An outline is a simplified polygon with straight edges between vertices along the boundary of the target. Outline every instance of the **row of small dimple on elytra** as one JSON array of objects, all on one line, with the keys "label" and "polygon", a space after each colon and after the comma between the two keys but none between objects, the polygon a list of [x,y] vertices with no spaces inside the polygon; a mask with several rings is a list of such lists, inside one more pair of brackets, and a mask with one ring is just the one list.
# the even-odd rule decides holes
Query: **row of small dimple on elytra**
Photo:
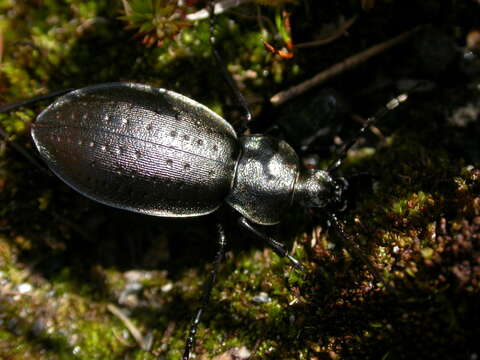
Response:
[{"label": "row of small dimple on elytra", "polygon": [[[113,122],[112,120],[116,118],[106,113],[103,117],[103,121],[106,123]],[[177,110],[174,116],[177,121],[182,121],[182,111]],[[151,132],[154,128],[153,122],[149,122],[146,126],[146,131]],[[121,125],[128,125],[128,119],[120,116],[120,121]],[[72,120],[75,120],[77,116],[76,112],[72,112],[70,116]],[[203,145],[203,139],[198,139],[195,143],[199,146]],[[82,116],[82,120],[88,120],[88,115],[86,111]],[[174,129],[170,133],[170,137],[176,137],[177,133]],[[188,134],[184,134],[183,139],[187,142],[190,138]],[[218,146],[214,144],[212,149],[216,152],[218,150]],[[200,120],[196,120],[195,125],[199,126],[202,124]],[[129,109],[133,108],[133,104],[126,104],[128,110]],[[57,113],[56,118],[60,119],[61,115]],[[163,112],[154,112],[158,114],[164,115]],[[213,128],[208,129],[213,132],[216,130]],[[89,104],[82,104],[86,107]]]},{"label": "row of small dimple on elytra", "polygon": [[[113,153],[116,155],[126,155],[126,150],[122,147],[117,147],[119,148],[114,148]],[[105,114],[103,120],[107,122],[111,122],[115,117],[110,116],[109,114]],[[136,149],[134,155],[136,160],[140,159],[142,154],[140,150]],[[57,135],[51,134],[51,139],[60,142],[61,140],[60,136]],[[171,168],[173,167],[173,159],[168,159],[164,162]],[[191,166],[188,162],[183,165],[183,170],[187,171],[191,169]],[[128,120],[124,118],[120,118],[121,125],[128,125]],[[147,130],[151,132],[154,128],[152,123],[150,122],[146,127]],[[105,153],[108,149],[108,145],[101,145],[100,150]],[[196,144],[199,146],[203,146],[205,142],[201,139],[197,139]],[[178,134],[174,129],[170,133],[170,137],[176,137]],[[190,141],[190,136],[186,134],[181,137],[186,141]],[[91,141],[87,144],[92,149],[95,145],[95,141]],[[216,153],[218,151],[218,147],[215,143],[212,148]],[[181,116],[178,112],[175,116],[176,120],[181,120]],[[83,141],[81,139],[76,143],[80,146],[83,145]],[[214,171],[210,170],[208,173],[209,176],[214,176]],[[86,113],[82,117],[83,120],[87,120],[88,116]],[[73,120],[76,117],[74,112],[71,116]],[[202,124],[199,121],[195,121],[196,125]],[[70,142],[70,138],[67,137],[65,141]],[[170,146],[173,150],[176,147]],[[93,161],[92,165],[95,163]]]}]

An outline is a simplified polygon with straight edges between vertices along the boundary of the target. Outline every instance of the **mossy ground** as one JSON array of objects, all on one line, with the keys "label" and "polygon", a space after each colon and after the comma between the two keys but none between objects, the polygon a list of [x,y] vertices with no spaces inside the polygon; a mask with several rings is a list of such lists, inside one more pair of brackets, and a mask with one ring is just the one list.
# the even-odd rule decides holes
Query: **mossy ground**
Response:
[{"label": "mossy ground", "polygon": [[[197,337],[196,356],[203,359],[214,358],[232,348],[245,346],[255,359],[478,359],[480,262],[479,77],[478,63],[461,60],[466,34],[478,25],[480,6],[473,1],[377,1],[369,12],[362,9],[359,1],[310,1],[291,6],[295,42],[311,41],[324,24],[334,26],[339,18],[360,15],[348,34],[325,46],[298,51],[292,60],[282,60],[263,50],[262,37],[278,45],[272,21],[276,10],[262,7],[263,23],[251,9],[218,18],[218,40],[227,63],[255,112],[254,131],[270,130],[279,118],[280,129],[271,130],[292,143],[300,143],[301,130],[309,120],[340,131],[313,145],[322,165],[331,160],[335,134],[346,140],[358,126],[350,114],[371,115],[399,91],[399,84],[406,79],[428,79],[435,88],[412,96],[408,102],[378,124],[384,136],[383,141],[371,133],[349,154],[342,174],[368,172],[373,179],[373,187],[364,184],[357,188],[355,200],[343,215],[347,230],[389,285],[379,283],[355,252],[343,247],[335,232],[296,207],[271,234],[282,240],[307,267],[306,274],[299,274],[269,250],[263,250],[236,226],[233,212],[222,208],[230,241],[227,257]],[[77,194],[55,177],[43,174],[2,141],[0,150],[0,359],[180,359],[190,317],[198,304],[201,287],[216,250],[213,217],[189,219],[161,219],[132,214],[99,205]],[[240,115],[210,55],[207,22],[194,24],[173,40],[166,40],[163,46],[146,48],[120,18],[122,11],[121,1],[0,1],[0,105],[61,89],[111,81],[133,81],[169,88],[196,99],[237,123]],[[418,25],[428,25],[411,40],[328,82],[323,88],[334,89],[345,97],[343,125],[320,123],[331,116],[322,108],[309,107],[322,93],[316,89],[275,110],[268,103],[269,97],[341,60]],[[0,121],[15,142],[35,154],[27,128],[46,103],[0,115]],[[142,351],[122,321],[109,310],[112,304],[121,309],[151,346]]]}]

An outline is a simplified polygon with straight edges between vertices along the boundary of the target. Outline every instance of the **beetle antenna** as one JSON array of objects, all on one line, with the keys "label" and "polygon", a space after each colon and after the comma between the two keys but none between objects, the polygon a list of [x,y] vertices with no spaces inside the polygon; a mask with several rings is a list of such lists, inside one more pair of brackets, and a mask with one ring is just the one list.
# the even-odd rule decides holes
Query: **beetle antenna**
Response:
[{"label": "beetle antenna", "polygon": [[210,29],[210,35],[209,39],[214,57],[218,65],[225,80],[232,91],[236,100],[240,106],[243,110],[244,114],[239,132],[244,133],[248,128],[248,124],[252,119],[252,114],[244,96],[243,96],[236,83],[233,79],[226,66],[218,50],[216,45],[215,28],[215,13],[214,15],[215,0],[211,0],[208,4],[209,17]]},{"label": "beetle antenna", "polygon": [[346,156],[349,150],[358,140],[368,127],[372,126],[385,116],[391,111],[396,108],[402,103],[407,100],[408,96],[407,93],[402,93],[392,99],[384,106],[373,116],[369,118],[365,122],[362,127],[354,137],[344,145],[338,154],[336,159],[333,161],[327,169],[327,172],[332,172],[336,170],[342,163]]},{"label": "beetle antenna", "polygon": [[225,254],[226,239],[223,227],[221,223],[217,223],[218,239],[218,243],[219,247],[213,265],[213,269],[211,270],[209,279],[208,279],[203,292],[200,305],[196,312],[196,313],[192,320],[190,327],[189,334],[187,338],[183,355],[181,360],[189,360],[191,351],[192,351],[194,344],[198,326],[202,315],[209,302],[213,287],[215,283],[222,260]]},{"label": "beetle antenna", "polygon": [[[65,89],[67,90],[62,90],[24,100],[14,103],[0,106],[0,113],[3,113],[20,108],[21,107],[28,106],[44,100],[59,96],[69,92],[74,89]],[[16,143],[10,140],[8,133],[0,127],[0,137],[3,137],[7,144],[9,145],[28,160],[34,166],[50,176],[52,175],[50,171],[31,155],[22,147]]]}]

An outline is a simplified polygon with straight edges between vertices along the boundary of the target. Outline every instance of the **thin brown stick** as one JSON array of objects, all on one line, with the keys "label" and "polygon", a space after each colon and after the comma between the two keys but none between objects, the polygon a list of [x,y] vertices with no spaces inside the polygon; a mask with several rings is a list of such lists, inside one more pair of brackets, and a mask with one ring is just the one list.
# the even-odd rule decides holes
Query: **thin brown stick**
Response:
[{"label": "thin brown stick", "polygon": [[409,38],[412,34],[419,30],[418,26],[417,28],[403,33],[389,40],[375,45],[336,64],[314,76],[314,77],[288,89],[280,92],[271,97],[270,101],[275,107],[323,83],[329,79],[351,69],[359,64],[364,62],[374,56],[379,54]]},{"label": "thin brown stick", "polygon": [[123,5],[125,13],[126,16],[130,16],[132,13],[133,12],[131,7],[127,0],[122,0]]},{"label": "thin brown stick", "polygon": [[119,308],[112,304],[108,304],[107,309],[121,321],[129,331],[133,337],[140,347],[140,348],[144,350],[148,350],[147,345],[140,331],[133,323]]},{"label": "thin brown stick", "polygon": [[3,55],[3,47],[4,43],[3,38],[3,33],[1,28],[0,31],[0,64],[1,66]]},{"label": "thin brown stick", "polygon": [[346,21],[340,25],[338,29],[331,35],[327,37],[313,41],[309,42],[300,43],[295,45],[295,48],[308,48],[320,46],[325,45],[339,38],[344,35],[349,28],[354,24],[358,16],[354,16],[354,17]]}]

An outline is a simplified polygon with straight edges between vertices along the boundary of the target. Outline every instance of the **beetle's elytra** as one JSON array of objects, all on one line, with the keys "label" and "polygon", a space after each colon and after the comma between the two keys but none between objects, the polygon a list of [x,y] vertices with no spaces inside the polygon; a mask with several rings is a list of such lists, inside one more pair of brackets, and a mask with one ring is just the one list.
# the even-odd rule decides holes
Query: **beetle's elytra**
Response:
[{"label": "beetle's elytra", "polygon": [[71,92],[59,98],[39,115],[32,129],[32,136],[41,155],[50,168],[62,179],[79,192],[97,201],[114,207],[151,215],[172,217],[205,215],[217,209],[224,200],[249,220],[257,224],[271,225],[279,222],[281,214],[296,200],[307,206],[321,207],[334,200],[336,182],[324,171],[301,171],[298,157],[292,148],[283,141],[261,135],[244,136],[238,139],[234,130],[226,121],[204,106],[175,92],[134,83],[111,83],[92,86]]},{"label": "beetle's elytra", "polygon": [[235,163],[238,156],[238,146],[235,132],[229,124],[207,108],[177,93],[144,85],[115,83],[93,86],[72,92],[60,98],[41,113],[32,130],[32,135],[41,155],[52,170],[61,178],[75,189],[95,200],[111,206],[142,213],[161,216],[192,216],[208,214],[216,209],[223,200],[231,186]]}]

